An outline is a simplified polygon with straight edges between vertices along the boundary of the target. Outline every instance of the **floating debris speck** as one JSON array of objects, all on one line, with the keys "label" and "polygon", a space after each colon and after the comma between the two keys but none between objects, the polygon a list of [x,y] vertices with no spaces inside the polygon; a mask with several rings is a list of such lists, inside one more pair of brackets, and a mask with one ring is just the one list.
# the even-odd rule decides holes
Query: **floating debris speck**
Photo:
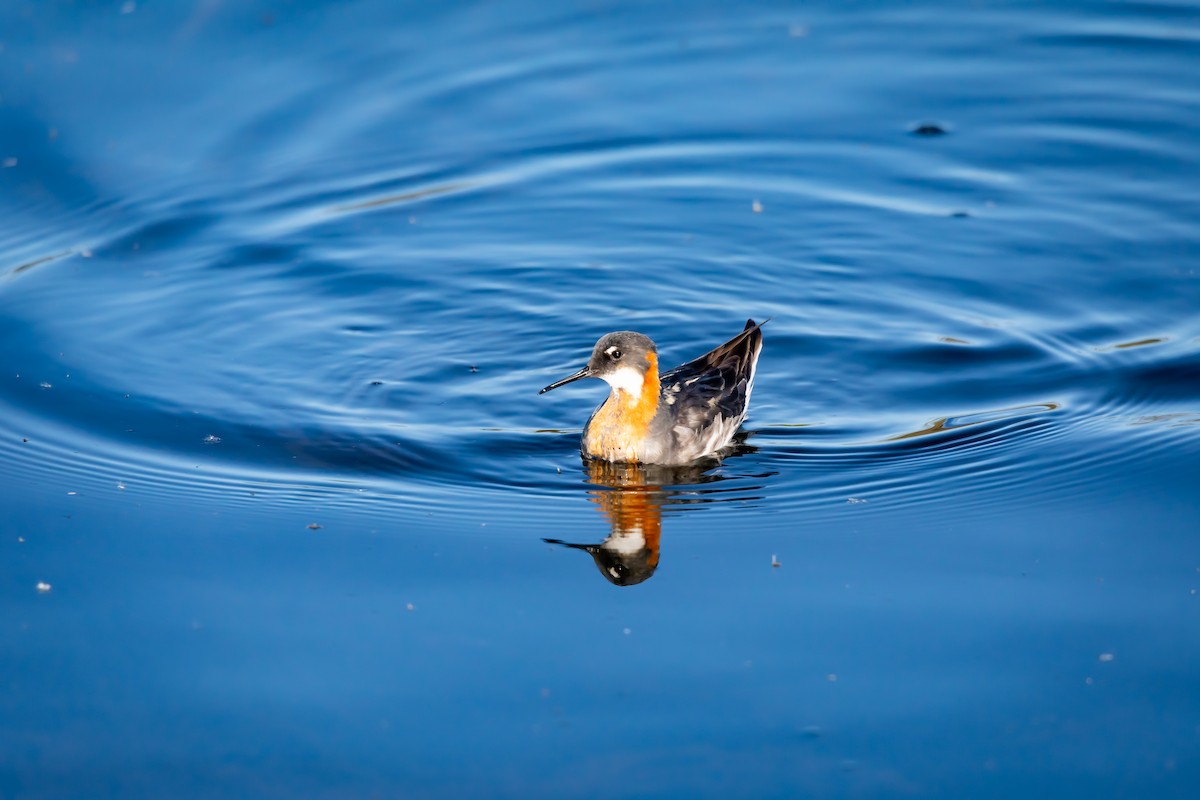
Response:
[{"label": "floating debris speck", "polygon": [[48,382],[44,381],[39,383],[40,388],[45,389],[51,389],[53,385]]},{"label": "floating debris speck", "polygon": [[52,589],[52,585],[49,583],[43,581],[39,581],[36,585],[36,590],[40,593],[49,593]]},{"label": "floating debris speck", "polygon": [[847,504],[859,504],[866,503],[869,501],[865,498],[851,497],[847,499]]},{"label": "floating debris speck", "polygon": [[752,203],[752,211],[755,213],[762,213],[763,207],[762,203],[758,199],[754,199]]},{"label": "floating debris speck", "polygon": [[221,437],[216,436],[211,434],[204,437],[203,443],[208,444],[216,444],[222,441]]},{"label": "floating debris speck", "polygon": [[911,127],[910,131],[913,135],[930,137],[937,136],[946,135],[949,131],[948,127],[935,122],[922,122]]},{"label": "floating debris speck", "polygon": [[1101,662],[1110,662],[1114,660],[1114,654],[1110,652],[1101,653],[1097,659]]},{"label": "floating debris speck", "polygon": [[307,525],[308,530],[318,530],[323,527],[319,524],[314,522]]}]

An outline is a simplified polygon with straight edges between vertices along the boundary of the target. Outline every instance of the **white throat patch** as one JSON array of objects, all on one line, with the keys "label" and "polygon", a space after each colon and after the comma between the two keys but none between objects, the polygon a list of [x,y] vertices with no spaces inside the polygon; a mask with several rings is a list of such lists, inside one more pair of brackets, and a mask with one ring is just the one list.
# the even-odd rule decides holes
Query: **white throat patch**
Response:
[{"label": "white throat patch", "polygon": [[643,374],[636,369],[631,367],[623,366],[612,372],[601,376],[610,386],[613,390],[625,393],[635,400],[639,399],[641,394],[644,380]]},{"label": "white throat patch", "polygon": [[626,555],[636,554],[646,547],[645,537],[640,527],[632,527],[610,536],[603,542],[602,546],[605,551]]}]

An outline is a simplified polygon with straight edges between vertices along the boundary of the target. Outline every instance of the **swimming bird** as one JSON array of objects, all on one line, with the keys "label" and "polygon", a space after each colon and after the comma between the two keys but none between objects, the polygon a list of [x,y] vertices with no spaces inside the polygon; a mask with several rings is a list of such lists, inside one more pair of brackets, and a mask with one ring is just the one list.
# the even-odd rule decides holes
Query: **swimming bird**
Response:
[{"label": "swimming bird", "polygon": [[540,394],[586,377],[600,378],[608,383],[611,390],[607,399],[593,413],[585,426],[580,449],[585,456],[606,461],[672,465],[684,464],[716,453],[729,445],[747,413],[758,358],[762,348],[761,324],[750,319],[741,333],[705,355],[659,375],[656,344],[646,335],[631,331],[610,332],[599,339],[585,368],[540,390]]}]

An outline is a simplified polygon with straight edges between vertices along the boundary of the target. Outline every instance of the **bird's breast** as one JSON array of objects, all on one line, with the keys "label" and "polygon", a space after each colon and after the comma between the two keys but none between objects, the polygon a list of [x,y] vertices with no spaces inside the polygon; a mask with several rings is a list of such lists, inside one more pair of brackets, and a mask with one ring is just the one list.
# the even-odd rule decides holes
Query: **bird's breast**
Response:
[{"label": "bird's breast", "polygon": [[584,432],[583,449],[587,455],[609,461],[644,461],[651,444],[648,439],[652,423],[659,406],[659,381],[655,364],[647,372],[640,394],[635,398],[626,392],[614,390],[592,416]]}]

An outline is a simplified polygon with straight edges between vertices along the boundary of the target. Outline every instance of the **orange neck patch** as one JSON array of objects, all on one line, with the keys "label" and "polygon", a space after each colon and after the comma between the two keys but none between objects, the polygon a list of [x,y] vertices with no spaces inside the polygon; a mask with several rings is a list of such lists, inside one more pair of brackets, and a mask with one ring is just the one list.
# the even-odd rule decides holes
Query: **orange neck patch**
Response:
[{"label": "orange neck patch", "polygon": [[657,358],[654,353],[648,353],[646,357],[648,364],[639,396],[635,398],[624,392],[613,390],[606,401],[594,415],[585,433],[585,449],[589,455],[613,461],[639,461],[640,444],[648,432],[650,424],[658,409],[660,387]]}]

